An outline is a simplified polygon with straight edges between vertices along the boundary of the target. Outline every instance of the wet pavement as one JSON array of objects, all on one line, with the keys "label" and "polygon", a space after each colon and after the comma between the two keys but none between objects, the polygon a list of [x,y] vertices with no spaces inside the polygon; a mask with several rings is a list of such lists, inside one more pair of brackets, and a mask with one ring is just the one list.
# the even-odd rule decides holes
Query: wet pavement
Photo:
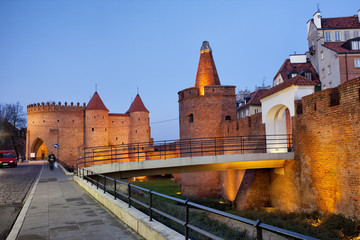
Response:
[{"label": "wet pavement", "polygon": [[21,240],[48,240],[58,240],[62,239],[75,240],[87,240],[104,239],[108,240],[117,239],[127,240],[134,239],[143,239],[137,235],[126,225],[119,220],[99,203],[90,196],[72,180],[72,176],[65,175],[59,167],[51,171],[46,163],[41,173],[40,178],[32,195],[31,203],[29,205],[19,233],[16,239]]},{"label": "wet pavement", "polygon": [[26,196],[39,173],[43,165],[43,162],[24,162],[18,164],[17,168],[7,167],[0,168],[0,235],[0,240],[5,239],[9,232],[18,215],[21,210]]}]

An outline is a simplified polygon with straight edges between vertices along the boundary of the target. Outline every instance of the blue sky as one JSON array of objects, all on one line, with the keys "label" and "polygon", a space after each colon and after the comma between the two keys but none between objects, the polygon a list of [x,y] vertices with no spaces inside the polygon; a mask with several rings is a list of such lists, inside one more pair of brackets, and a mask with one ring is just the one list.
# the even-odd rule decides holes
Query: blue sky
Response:
[{"label": "blue sky", "polygon": [[202,41],[207,40],[212,48],[216,66],[222,85],[236,85],[238,90],[245,89],[254,90],[255,85],[271,84],[273,77],[289,54],[307,52],[307,39],[306,22],[314,15],[318,3],[323,17],[351,16],[356,14],[360,6],[358,1],[311,1],[236,1],[188,0],[182,1],[168,0],[160,1],[138,0],[127,1],[117,0],[0,0],[0,80],[1,86],[0,103],[14,103],[18,101],[25,107],[32,103],[52,101],[88,103],[95,90],[95,84],[104,103],[112,113],[122,113],[126,112],[139,87],[140,95],[150,112],[152,135],[156,140],[178,139],[178,91],[193,86],[195,79]]}]

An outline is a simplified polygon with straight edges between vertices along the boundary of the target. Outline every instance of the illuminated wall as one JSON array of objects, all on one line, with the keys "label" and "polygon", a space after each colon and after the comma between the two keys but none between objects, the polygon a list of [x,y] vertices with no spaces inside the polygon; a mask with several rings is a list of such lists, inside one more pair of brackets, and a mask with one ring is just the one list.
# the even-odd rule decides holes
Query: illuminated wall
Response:
[{"label": "illuminated wall", "polygon": [[302,99],[302,103],[297,102],[298,112],[294,119],[295,157],[299,164],[299,172],[300,180],[299,191],[301,195],[301,200],[302,208],[334,213],[340,213],[349,216],[360,216],[360,138],[360,80],[359,78],[343,84],[334,89],[329,89],[307,96]]}]

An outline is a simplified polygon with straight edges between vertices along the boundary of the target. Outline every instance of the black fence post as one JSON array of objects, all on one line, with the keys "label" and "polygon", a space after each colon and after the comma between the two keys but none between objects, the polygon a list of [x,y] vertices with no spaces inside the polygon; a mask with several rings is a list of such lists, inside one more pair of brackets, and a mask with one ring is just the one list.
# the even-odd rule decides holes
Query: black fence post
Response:
[{"label": "black fence post", "polygon": [[153,196],[152,191],[151,189],[149,192],[149,213],[150,221],[152,221],[152,194]]},{"label": "black fence post", "polygon": [[214,139],[214,152],[215,152],[214,154],[216,157],[217,153],[216,140],[216,136]]},{"label": "black fence post", "polygon": [[128,206],[130,209],[131,205],[131,186],[129,182],[128,184]]},{"label": "black fence post", "polygon": [[96,186],[98,190],[99,180],[99,174],[97,174],[97,177]]},{"label": "black fence post", "polygon": [[104,177],[104,194],[106,191],[106,177]]},{"label": "black fence post", "polygon": [[116,188],[116,181],[114,178],[114,197],[115,201],[117,197]]},{"label": "black fence post", "polygon": [[259,226],[261,222],[262,221],[258,220],[254,223],[254,225],[256,229],[257,234],[257,238],[255,239],[260,240],[264,239],[263,238],[262,233],[262,228]]},{"label": "black fence post", "polygon": [[138,157],[137,161],[139,161],[139,142],[137,148],[137,154],[138,156],[137,159]]},{"label": "black fence post", "polygon": [[190,150],[190,157],[192,157],[192,145],[191,147],[192,143],[191,145],[191,139],[189,140]]},{"label": "black fence post", "polygon": [[167,151],[166,141],[165,139],[164,144],[165,148],[164,159],[166,159],[167,153],[166,149]]},{"label": "black fence post", "polygon": [[189,224],[189,208],[188,201],[190,200],[186,200],[185,203],[185,225],[184,223],[185,231],[185,240],[188,240],[189,238],[189,229],[187,225]]}]

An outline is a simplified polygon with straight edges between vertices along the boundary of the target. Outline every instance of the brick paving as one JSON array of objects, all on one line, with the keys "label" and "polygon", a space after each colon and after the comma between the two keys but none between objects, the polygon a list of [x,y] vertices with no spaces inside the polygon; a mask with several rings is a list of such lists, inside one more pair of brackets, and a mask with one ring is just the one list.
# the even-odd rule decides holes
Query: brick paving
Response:
[{"label": "brick paving", "polygon": [[51,171],[46,163],[42,172],[23,223],[16,240],[59,240],[63,239],[72,240],[91,240],[95,239],[118,240],[139,240],[143,239],[137,235],[126,225],[120,221],[106,209],[89,195],[73,181],[73,177],[65,175],[59,167]]},{"label": "brick paving", "polygon": [[18,167],[14,168],[6,167],[0,168],[0,235],[0,240],[5,239],[22,207],[26,196],[29,190],[37,176],[42,167],[43,162],[25,162],[23,163],[19,163]]}]

